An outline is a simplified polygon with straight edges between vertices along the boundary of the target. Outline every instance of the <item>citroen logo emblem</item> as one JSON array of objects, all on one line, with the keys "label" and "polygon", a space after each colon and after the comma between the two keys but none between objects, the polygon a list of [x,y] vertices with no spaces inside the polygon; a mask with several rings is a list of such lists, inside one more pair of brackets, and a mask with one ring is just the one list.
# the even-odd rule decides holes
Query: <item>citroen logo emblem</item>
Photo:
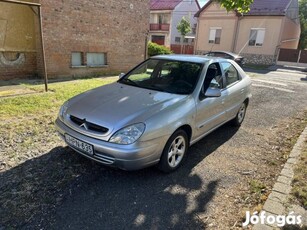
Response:
[{"label": "citroen logo emblem", "polygon": [[82,127],[86,130],[88,130],[88,127],[86,121],[83,122],[85,123],[83,123],[78,127]]}]

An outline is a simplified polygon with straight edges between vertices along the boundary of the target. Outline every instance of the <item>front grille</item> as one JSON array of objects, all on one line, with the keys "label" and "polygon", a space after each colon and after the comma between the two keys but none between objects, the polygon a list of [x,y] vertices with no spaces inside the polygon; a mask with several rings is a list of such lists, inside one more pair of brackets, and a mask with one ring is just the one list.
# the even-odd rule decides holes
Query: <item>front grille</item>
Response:
[{"label": "front grille", "polygon": [[86,130],[88,130],[100,133],[104,133],[108,132],[108,128],[106,128],[102,126],[86,121],[86,119],[82,119],[74,116],[72,115],[70,115],[70,119],[73,123]]}]

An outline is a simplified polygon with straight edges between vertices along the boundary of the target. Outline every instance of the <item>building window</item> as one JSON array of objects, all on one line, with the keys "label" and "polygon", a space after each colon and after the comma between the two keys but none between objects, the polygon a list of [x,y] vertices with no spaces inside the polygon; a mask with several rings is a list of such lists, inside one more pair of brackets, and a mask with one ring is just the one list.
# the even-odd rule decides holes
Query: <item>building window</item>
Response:
[{"label": "building window", "polygon": [[194,24],[192,28],[192,34],[196,34],[196,32],[197,24]]},{"label": "building window", "polygon": [[249,42],[249,46],[262,46],[264,41],[265,31],[265,29],[263,28],[252,28],[250,32]]},{"label": "building window", "polygon": [[85,53],[81,52],[72,52],[71,55],[71,66],[74,67],[87,67],[85,66],[92,67],[97,67],[107,65],[106,56],[106,54],[104,53],[86,53],[86,65],[85,62]]},{"label": "building window", "polygon": [[71,55],[71,65],[74,66],[82,66],[83,64],[82,57],[82,53],[80,52],[72,52]]},{"label": "building window", "polygon": [[184,41],[182,42],[187,43],[189,42],[189,39],[188,38],[184,38]]},{"label": "building window", "polygon": [[210,28],[209,35],[209,43],[216,44],[220,44],[221,37],[221,33],[222,29],[220,28]]},{"label": "building window", "polygon": [[176,43],[180,43],[181,42],[181,38],[179,37],[175,37],[175,41]]},{"label": "building window", "polygon": [[106,65],[106,54],[104,53],[88,53],[86,54],[87,62],[87,66],[93,67]]}]

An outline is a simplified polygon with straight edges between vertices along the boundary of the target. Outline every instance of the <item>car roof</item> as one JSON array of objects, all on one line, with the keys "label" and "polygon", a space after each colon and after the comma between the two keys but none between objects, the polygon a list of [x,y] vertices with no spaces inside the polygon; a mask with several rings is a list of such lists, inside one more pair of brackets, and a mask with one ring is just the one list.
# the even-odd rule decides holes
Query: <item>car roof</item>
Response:
[{"label": "car roof", "polygon": [[159,55],[151,57],[153,59],[173,60],[178,61],[183,61],[190,62],[199,63],[203,64],[213,59],[218,60],[216,59],[221,59],[223,58],[212,57],[208,57],[201,55],[188,55],[176,54],[173,54],[169,55]]},{"label": "car roof", "polygon": [[211,51],[207,53],[222,53],[227,54],[231,56],[238,57],[242,57],[239,55],[231,52],[225,51]]}]

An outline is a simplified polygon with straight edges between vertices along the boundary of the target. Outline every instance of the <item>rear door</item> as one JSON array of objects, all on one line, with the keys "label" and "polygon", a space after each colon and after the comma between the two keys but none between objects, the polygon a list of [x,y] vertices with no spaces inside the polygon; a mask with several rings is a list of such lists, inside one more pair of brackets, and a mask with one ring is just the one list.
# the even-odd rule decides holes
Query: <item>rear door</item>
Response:
[{"label": "rear door", "polygon": [[236,116],[237,113],[241,104],[243,103],[244,99],[245,92],[243,91],[246,90],[242,87],[242,83],[241,81],[242,79],[234,65],[226,60],[221,62],[223,77],[224,75],[224,83],[225,87],[223,91],[224,97],[224,108],[226,112],[226,119],[228,120]]}]

